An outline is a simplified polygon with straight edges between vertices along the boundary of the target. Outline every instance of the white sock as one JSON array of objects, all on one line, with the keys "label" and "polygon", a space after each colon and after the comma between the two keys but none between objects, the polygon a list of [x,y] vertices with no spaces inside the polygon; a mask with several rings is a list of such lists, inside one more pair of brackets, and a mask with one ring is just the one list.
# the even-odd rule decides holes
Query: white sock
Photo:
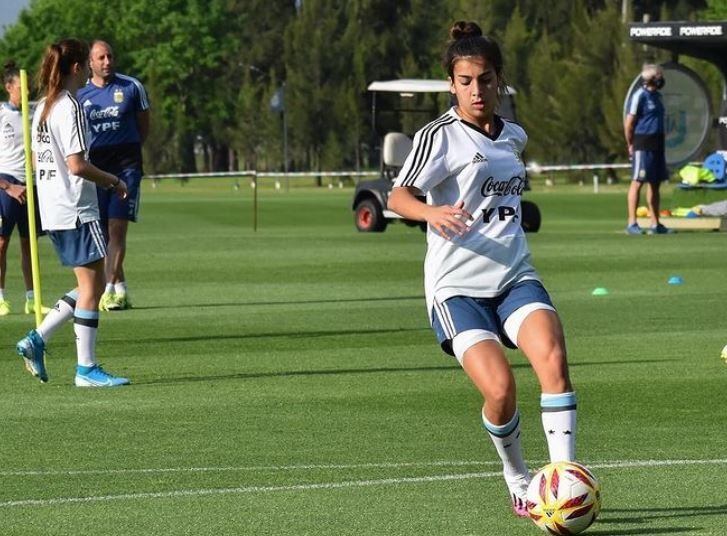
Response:
[{"label": "white sock", "polygon": [[524,496],[525,489],[512,490],[513,483],[519,482],[519,487],[523,488],[529,481],[529,473],[527,465],[523,457],[520,439],[520,412],[516,409],[515,413],[510,421],[503,425],[494,425],[487,420],[483,412],[482,417],[483,425],[490,437],[503,463],[503,472],[511,493],[517,491],[518,496]]},{"label": "white sock", "polygon": [[31,289],[26,291],[26,301],[33,301],[34,299],[34,290]]},{"label": "white sock", "polygon": [[4,301],[5,297],[4,299],[4,289],[0,289],[0,301]]},{"label": "white sock", "polygon": [[45,342],[48,342],[55,331],[61,326],[73,317],[73,315],[78,295],[77,291],[72,290],[55,303],[53,307],[50,311],[44,318],[40,325],[36,330]]},{"label": "white sock", "polygon": [[78,365],[89,367],[93,366],[96,362],[95,350],[99,316],[99,312],[76,308],[74,315],[74,331],[76,335],[76,341]]},{"label": "white sock", "polygon": [[105,289],[104,293],[109,294],[113,294],[114,292],[114,284],[112,283],[107,283]]},{"label": "white sock", "polygon": [[125,281],[121,281],[114,284],[114,290],[116,294],[125,295],[127,292],[127,287]]},{"label": "white sock", "polygon": [[576,396],[574,392],[569,392],[558,394],[541,393],[542,422],[548,445],[550,461],[575,461],[576,411]]}]

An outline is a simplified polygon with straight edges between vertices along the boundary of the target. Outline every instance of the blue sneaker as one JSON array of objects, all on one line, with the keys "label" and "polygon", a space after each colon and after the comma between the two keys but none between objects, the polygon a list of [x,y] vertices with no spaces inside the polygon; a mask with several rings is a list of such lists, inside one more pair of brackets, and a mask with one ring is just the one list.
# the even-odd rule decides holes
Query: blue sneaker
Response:
[{"label": "blue sneaker", "polygon": [[628,225],[625,230],[626,234],[633,235],[640,235],[642,234],[642,230],[638,224],[639,223],[635,223]]},{"label": "blue sneaker", "polygon": [[660,223],[658,225],[654,226],[651,227],[649,233],[652,234],[673,234],[675,231],[672,229],[667,227]]},{"label": "blue sneaker", "polygon": [[79,387],[114,387],[131,384],[127,378],[114,376],[104,371],[100,365],[97,364],[90,367],[87,367],[78,365],[76,368],[75,385]]},{"label": "blue sneaker", "polygon": [[16,351],[23,359],[25,363],[25,367],[33,376],[38,377],[42,383],[48,382],[48,378],[45,366],[45,343],[36,330],[30,330],[27,335],[16,344]]}]

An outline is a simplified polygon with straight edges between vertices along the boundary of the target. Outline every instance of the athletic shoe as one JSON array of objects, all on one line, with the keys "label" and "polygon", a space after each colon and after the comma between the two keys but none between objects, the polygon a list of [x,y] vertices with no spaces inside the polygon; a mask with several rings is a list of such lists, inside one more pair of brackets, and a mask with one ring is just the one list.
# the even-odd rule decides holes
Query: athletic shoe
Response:
[{"label": "athletic shoe", "polygon": [[660,223],[658,225],[650,227],[649,234],[673,234],[674,230],[667,227]]},{"label": "athletic shoe", "polygon": [[78,365],[76,369],[75,385],[79,387],[113,387],[127,385],[131,382],[126,378],[115,376],[104,371],[100,365],[97,364],[90,367],[87,367]]},{"label": "athletic shoe", "polygon": [[[25,304],[24,311],[26,315],[35,313],[35,305],[34,300],[26,300]],[[41,312],[43,316],[50,312],[51,309],[45,306],[41,305]]]},{"label": "athletic shoe", "polygon": [[528,518],[530,517],[527,509],[526,500],[522,498],[518,497],[513,494],[511,497],[513,513],[518,517],[524,518]]},{"label": "athletic shoe", "polygon": [[115,294],[110,302],[109,302],[107,310],[127,310],[133,308],[129,297],[127,293],[122,294]]},{"label": "athletic shoe", "polygon": [[4,300],[0,300],[0,316],[5,316],[9,314],[10,314],[10,305],[8,301]]},{"label": "athletic shoe", "polygon": [[526,501],[527,489],[531,479],[530,475],[511,475],[504,473],[505,480],[508,488],[512,504],[513,511],[517,517],[529,517],[527,510]]},{"label": "athletic shoe", "polygon": [[633,235],[640,235],[642,234],[642,230],[638,224],[639,223],[635,223],[628,225],[625,230],[626,234]]},{"label": "athletic shoe", "polygon": [[110,311],[109,305],[113,302],[115,297],[113,293],[106,292],[102,294],[99,304],[99,311]]},{"label": "athletic shoe", "polygon": [[47,382],[48,378],[45,366],[45,343],[42,338],[36,330],[30,330],[26,336],[17,343],[16,348],[17,353],[24,359],[26,369],[34,376],[39,378],[41,382]]}]

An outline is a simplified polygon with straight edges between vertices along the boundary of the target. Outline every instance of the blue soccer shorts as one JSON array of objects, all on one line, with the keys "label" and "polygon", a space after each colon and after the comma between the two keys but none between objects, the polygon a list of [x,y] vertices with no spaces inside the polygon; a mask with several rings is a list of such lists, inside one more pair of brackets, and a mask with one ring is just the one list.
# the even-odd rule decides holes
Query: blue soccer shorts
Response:
[{"label": "blue soccer shorts", "polygon": [[[29,224],[26,204],[22,204],[10,196],[7,192],[0,190],[0,236],[6,237],[10,237],[13,231],[16,226],[21,237],[25,238],[29,237]],[[0,174],[1,178],[12,184],[24,186],[26,185],[9,174]],[[35,205],[36,228],[36,232],[39,237],[42,233],[40,232],[41,226],[37,201]],[[37,200],[37,194],[34,198]]]},{"label": "blue soccer shorts", "polygon": [[541,283],[536,280],[526,280],[515,284],[497,297],[487,298],[475,298],[464,296],[455,296],[440,303],[435,301],[432,312],[432,327],[443,350],[450,355],[455,356],[461,363],[465,350],[483,340],[494,340],[510,348],[516,348],[517,334],[524,319],[532,311],[542,309],[556,311],[549,296]]},{"label": "blue soccer shorts", "polygon": [[106,257],[106,242],[99,220],[80,224],[76,229],[47,231],[49,236],[63,265],[72,267],[85,266]]},{"label": "blue soccer shorts", "polygon": [[663,181],[668,180],[669,174],[666,163],[665,155],[664,151],[634,150],[632,160],[632,180],[643,183],[658,184]]},{"label": "blue soccer shorts", "polygon": [[138,218],[142,173],[141,169],[135,168],[124,168],[118,176],[126,184],[128,191],[128,196],[123,200],[112,190],[97,187],[97,193],[100,216],[102,221],[106,221],[109,219],[118,219],[136,222]]}]

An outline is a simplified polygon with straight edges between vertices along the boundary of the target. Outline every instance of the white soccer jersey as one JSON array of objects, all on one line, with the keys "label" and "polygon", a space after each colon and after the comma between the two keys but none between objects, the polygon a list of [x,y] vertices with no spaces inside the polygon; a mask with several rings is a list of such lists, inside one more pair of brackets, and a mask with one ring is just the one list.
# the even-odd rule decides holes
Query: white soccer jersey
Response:
[{"label": "white soccer jersey", "polygon": [[424,265],[426,298],[430,316],[434,301],[441,302],[453,296],[495,297],[515,283],[529,279],[540,279],[530,263],[530,255],[521,221],[520,199],[526,183],[525,168],[520,156],[527,141],[527,135],[519,125],[504,120],[499,135],[494,139],[478,127],[461,119],[453,108],[415,134],[412,148],[395,182],[395,186],[415,187],[427,196],[427,203],[434,205],[454,205],[460,200],[464,201],[464,208],[475,217],[467,234],[447,240],[431,229],[427,231],[428,248]]},{"label": "white soccer jersey", "polygon": [[79,103],[68,91],[63,90],[56,101],[45,122],[41,123],[40,118],[45,106],[45,98],[40,102],[35,112],[32,125],[32,147],[34,154],[35,173],[42,225],[44,230],[63,230],[76,228],[78,224],[99,220],[99,214],[95,184],[70,173],[66,160],[68,156],[80,153],[87,154],[85,115]]},{"label": "white soccer jersey", "polygon": [[0,106],[0,173],[11,175],[19,181],[25,183],[25,165],[23,131],[21,111],[9,103],[2,103]]}]

